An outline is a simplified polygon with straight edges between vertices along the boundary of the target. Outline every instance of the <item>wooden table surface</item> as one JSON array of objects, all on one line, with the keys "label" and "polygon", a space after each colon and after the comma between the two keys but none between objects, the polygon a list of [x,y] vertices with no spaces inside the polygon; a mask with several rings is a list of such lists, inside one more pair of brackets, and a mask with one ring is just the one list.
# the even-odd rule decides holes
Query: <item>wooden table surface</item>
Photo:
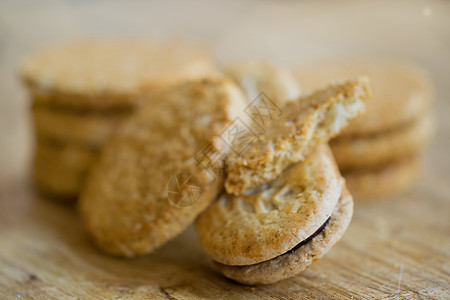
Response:
[{"label": "wooden table surface", "polygon": [[[442,1],[379,1],[375,3],[344,1],[337,5],[330,1],[316,4],[286,2],[281,4],[270,1],[252,1],[221,3],[217,1],[200,1],[193,5],[181,1],[170,4],[159,0],[152,3],[111,1],[63,1],[50,0],[29,2],[13,1],[0,3],[0,270],[0,299],[112,299],[151,298],[172,299],[211,298],[215,299],[246,298],[319,298],[450,299],[450,104],[448,98],[450,91],[450,4]],[[237,284],[224,278],[217,273],[199,243],[195,231],[191,228],[151,255],[131,260],[112,258],[102,254],[87,240],[74,207],[60,204],[37,196],[29,182],[29,164],[33,142],[29,116],[29,102],[13,71],[22,57],[46,42],[88,34],[131,34],[159,35],[169,33],[194,37],[210,45],[221,61],[248,56],[267,57],[295,65],[315,59],[337,56],[382,56],[408,58],[417,62],[430,71],[436,84],[436,112],[438,128],[434,142],[427,151],[425,169],[420,179],[412,189],[404,194],[374,202],[357,202],[353,220],[345,236],[327,256],[297,277],[268,286],[250,287]]]}]

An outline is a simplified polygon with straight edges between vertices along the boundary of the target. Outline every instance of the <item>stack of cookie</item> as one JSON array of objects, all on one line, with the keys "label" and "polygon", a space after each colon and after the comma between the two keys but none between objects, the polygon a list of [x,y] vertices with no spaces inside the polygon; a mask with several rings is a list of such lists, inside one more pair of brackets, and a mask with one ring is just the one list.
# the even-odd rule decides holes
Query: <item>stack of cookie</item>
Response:
[{"label": "stack of cookie", "polygon": [[425,72],[416,66],[404,63],[374,62],[343,62],[321,63],[302,68],[298,74],[299,83],[304,90],[313,89],[322,84],[363,74],[369,76],[372,84],[373,92],[373,97],[368,103],[366,113],[358,118],[335,139],[330,144],[334,155],[352,193],[358,198],[374,198],[405,190],[414,182],[420,170],[422,150],[429,141],[433,131],[433,119],[431,115],[432,92],[429,78]]},{"label": "stack of cookie", "polygon": [[[187,82],[162,92],[153,104],[143,106],[119,127],[106,145],[92,171],[80,198],[79,207],[85,226],[96,244],[107,253],[129,257],[150,253],[181,232],[194,221],[203,246],[224,275],[244,284],[267,284],[296,275],[328,252],[344,233],[352,217],[353,203],[326,143],[362,111],[369,95],[367,79],[361,78],[325,87],[305,97],[287,101],[278,88],[270,90],[270,97],[259,97],[250,102],[241,90],[228,78],[216,77],[207,79]],[[261,78],[249,78],[259,90],[264,90]]]},{"label": "stack of cookie", "polygon": [[21,75],[31,95],[36,139],[36,149],[34,158],[33,173],[34,182],[38,189],[48,194],[64,198],[73,198],[77,196],[83,185],[87,171],[96,159],[99,152],[117,125],[130,115],[141,103],[151,101],[151,95],[161,89],[185,80],[201,77],[213,71],[213,67],[205,50],[191,43],[176,41],[154,41],[130,39],[106,39],[102,40],[86,40],[52,46],[32,55],[23,65]]}]

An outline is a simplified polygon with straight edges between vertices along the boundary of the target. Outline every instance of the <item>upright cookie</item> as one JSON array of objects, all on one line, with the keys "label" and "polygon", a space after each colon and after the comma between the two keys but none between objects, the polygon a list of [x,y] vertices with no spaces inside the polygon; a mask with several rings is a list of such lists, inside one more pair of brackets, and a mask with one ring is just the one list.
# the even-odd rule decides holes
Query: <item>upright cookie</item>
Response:
[{"label": "upright cookie", "polygon": [[288,69],[276,64],[265,61],[252,60],[248,61],[243,61],[228,65],[225,69],[225,73],[235,80],[244,91],[250,101],[254,101],[262,93],[272,101],[278,103],[282,103],[287,101],[296,100],[300,95],[300,89],[293,73]]},{"label": "upright cookie", "polygon": [[318,63],[300,68],[297,73],[299,84],[306,90],[313,90],[327,83],[365,75],[370,78],[373,95],[366,108],[366,113],[357,119],[340,134],[343,135],[364,135],[392,129],[414,121],[429,111],[432,94],[431,82],[427,73],[420,68],[408,63],[373,61],[333,61]]},{"label": "upright cookie", "polygon": [[204,49],[191,43],[178,41],[156,41],[140,39],[93,39],[72,42],[51,46],[36,53],[28,58],[22,66],[21,75],[28,86],[36,102],[82,109],[109,109],[113,107],[134,107],[143,100],[141,96],[144,91],[150,91],[188,79],[195,79],[211,73],[213,69],[208,55]]},{"label": "upright cookie", "polygon": [[211,166],[212,157],[225,154],[230,150],[220,137],[229,125],[245,106],[245,100],[239,89],[229,81],[222,78],[190,82],[167,90],[156,98],[156,102],[142,108],[122,125],[106,145],[97,164],[93,169],[80,200],[80,210],[85,226],[97,245],[106,252],[117,255],[130,256],[148,253],[183,231],[194,219],[218,194],[223,186],[223,175]]},{"label": "upright cookie", "polygon": [[[367,78],[361,78],[330,86],[303,97],[295,101],[286,102],[281,108],[280,115],[277,119],[266,120],[261,134],[250,138],[247,147],[238,152],[236,151],[230,154],[227,164],[227,176],[225,186],[228,193],[237,194],[242,194],[245,190],[273,180],[288,166],[301,161],[319,144],[326,142],[340,132],[343,127],[363,111],[364,103],[370,94]],[[240,139],[235,142],[243,144]]]},{"label": "upright cookie", "polygon": [[267,278],[266,282],[244,275],[242,277],[230,275],[229,269],[242,267],[251,269],[257,264],[273,264],[271,260],[276,259],[287,252],[297,248],[299,244],[304,243],[327,222],[336,206],[341,195],[343,182],[328,146],[322,144],[302,162],[294,165],[283,172],[278,178],[271,182],[253,189],[247,190],[245,194],[238,196],[224,194],[202,214],[196,219],[196,227],[203,246],[207,253],[222,266],[225,275],[241,282],[251,284],[272,282],[295,275],[297,272],[286,273],[286,276]]}]

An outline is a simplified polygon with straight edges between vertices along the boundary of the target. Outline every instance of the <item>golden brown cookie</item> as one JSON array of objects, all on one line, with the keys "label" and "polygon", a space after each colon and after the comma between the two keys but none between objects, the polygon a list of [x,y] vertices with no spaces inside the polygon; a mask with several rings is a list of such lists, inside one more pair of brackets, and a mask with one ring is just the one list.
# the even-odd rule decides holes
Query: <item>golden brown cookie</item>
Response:
[{"label": "golden brown cookie", "polygon": [[377,168],[373,168],[350,170],[343,172],[348,187],[353,196],[358,200],[363,199],[377,198],[404,191],[405,190],[412,186],[412,185],[418,177],[421,169],[421,160],[419,154],[415,154],[411,157],[403,158],[402,160],[391,162],[386,165]]},{"label": "golden brown cookie", "polygon": [[429,111],[432,94],[431,82],[427,73],[419,67],[408,63],[373,61],[363,61],[353,60],[338,62],[334,61],[322,62],[299,68],[297,74],[300,86],[304,90],[312,90],[330,82],[339,81],[357,76],[366,75],[370,78],[373,97],[368,101],[365,114],[355,120],[340,135],[365,135],[395,128],[411,122]]},{"label": "golden brown cookie", "polygon": [[39,142],[36,146],[36,150],[33,162],[33,179],[35,184],[38,189],[48,194],[62,198],[76,198],[84,183],[85,178],[88,171],[95,161],[98,155],[98,152],[74,146],[61,144],[47,144]]},{"label": "golden brown cookie", "polygon": [[415,153],[422,150],[429,141],[432,135],[434,127],[433,115],[429,114],[401,127],[371,135],[354,137],[338,137],[330,142],[331,148],[341,171],[356,168],[375,168],[381,165],[410,156]]},{"label": "golden brown cookie", "polygon": [[162,86],[172,85],[184,80],[203,77],[213,71],[209,56],[205,50],[197,45],[184,41],[157,41],[141,39],[106,39],[92,39],[76,41],[51,46],[36,53],[28,58],[22,66],[21,74],[36,102],[80,108],[104,109],[114,107],[134,107],[143,100],[141,96],[144,91],[157,89]]},{"label": "golden brown cookie", "polygon": [[[247,140],[238,137],[234,139],[238,145],[230,155],[227,162],[227,176],[225,185],[227,192],[237,195],[244,193],[246,189],[254,187],[274,179],[288,166],[303,160],[307,154],[319,144],[326,142],[331,138],[337,135],[346,124],[364,110],[364,103],[370,95],[368,78],[362,77],[355,80],[351,80],[338,84],[332,85],[296,100],[287,102],[281,107],[278,118],[266,118],[260,123],[262,128],[260,135],[248,135]],[[247,107],[246,112],[250,110],[250,114],[255,122],[259,122],[259,118],[255,116],[261,111],[258,105],[252,113],[252,106]]]},{"label": "golden brown cookie", "polygon": [[276,64],[260,60],[246,60],[228,65],[225,69],[226,74],[236,81],[246,94],[250,102],[256,99],[262,92],[271,100],[277,103],[280,103],[297,99],[300,95],[300,89],[293,73],[288,69]]},{"label": "golden brown cookie", "polygon": [[104,148],[97,164],[92,170],[79,202],[80,211],[86,228],[98,246],[107,253],[129,257],[150,252],[183,231],[194,219],[218,194],[223,187],[223,175],[220,160],[230,150],[221,137],[235,118],[243,109],[246,101],[239,88],[230,81],[223,79],[210,79],[185,83],[159,95],[155,103],[143,107],[121,125]]},{"label": "golden brown cookie", "polygon": [[223,275],[240,283],[252,285],[273,283],[277,281],[295,276],[323,257],[341,238],[345,232],[351,220],[353,211],[353,202],[352,197],[344,185],[341,196],[330,218],[313,234],[301,242],[291,250],[272,259],[255,264],[246,266],[232,266],[216,263],[216,266]]},{"label": "golden brown cookie", "polygon": [[38,140],[54,140],[66,143],[71,143],[97,149],[101,149],[116,127],[132,113],[128,110],[111,113],[87,111],[83,112],[57,108],[47,105],[38,105],[34,104],[32,110],[35,132]]},{"label": "golden brown cookie", "polygon": [[341,194],[343,182],[331,153],[327,145],[321,145],[302,162],[291,166],[274,181],[246,191],[244,195],[236,196],[225,193],[221,195],[217,201],[198,217],[195,224],[202,244],[206,252],[211,256],[214,261],[231,266],[251,265],[270,260],[290,250],[313,234],[331,215]]}]

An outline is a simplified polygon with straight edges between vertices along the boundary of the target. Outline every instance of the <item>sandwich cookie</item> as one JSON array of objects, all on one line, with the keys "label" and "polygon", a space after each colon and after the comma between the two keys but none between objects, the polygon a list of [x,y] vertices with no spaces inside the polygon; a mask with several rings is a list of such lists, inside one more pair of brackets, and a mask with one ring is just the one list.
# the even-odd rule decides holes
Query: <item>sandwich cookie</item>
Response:
[{"label": "sandwich cookie", "polygon": [[[208,54],[202,47],[186,41],[159,41],[139,39],[88,39],[50,46],[30,56],[24,63],[21,70],[22,78],[31,95],[33,106],[32,112],[37,142],[48,141],[64,144],[66,148],[100,150],[120,123],[135,111],[138,106],[151,100],[160,90],[184,81],[208,76],[215,71]],[[57,154],[54,161],[48,156],[45,164],[40,157],[33,167],[46,166],[33,171],[36,177],[42,179],[35,182],[39,189],[48,189],[48,185],[40,185],[46,183],[58,183],[56,191],[65,197],[67,193],[78,195],[84,179],[84,174],[88,173],[90,165],[72,174],[73,168],[64,169],[65,165],[56,160]],[[68,180],[69,177],[77,180]]]},{"label": "sandwich cookie", "polygon": [[369,77],[373,93],[371,100],[367,102],[366,113],[355,119],[340,135],[345,136],[364,136],[374,133],[378,133],[411,123],[428,113],[432,100],[432,91],[430,78],[426,72],[417,66],[409,63],[400,63],[376,61],[361,61],[326,62],[318,63],[300,68],[296,74],[299,83],[305,91],[314,90],[328,83],[364,75]]},{"label": "sandwich cookie", "polygon": [[298,274],[314,261],[322,257],[342,235],[351,218],[352,210],[352,199],[344,188],[344,184],[328,146],[322,144],[302,162],[292,165],[273,181],[252,189],[248,189],[244,194],[237,196],[225,193],[203,213],[197,219],[195,224],[203,247],[216,263],[219,269],[225,276],[245,284],[268,284]]},{"label": "sandwich cookie", "polygon": [[98,152],[90,149],[68,146],[64,144],[59,144],[40,141],[36,144],[35,154],[33,160],[33,171],[32,176],[36,187],[44,194],[68,200],[74,199],[83,185],[87,170],[94,162],[97,157]]},{"label": "sandwich cookie", "polygon": [[134,107],[143,101],[142,95],[149,92],[190,79],[200,78],[215,71],[205,49],[187,41],[155,41],[143,39],[87,39],[50,46],[30,56],[22,65],[21,74],[24,81],[30,91],[35,102],[58,106],[86,109],[107,110],[114,108]]},{"label": "sandwich cookie", "polygon": [[112,134],[117,126],[132,113],[130,110],[120,110],[116,112],[112,112],[107,114],[102,112],[89,111],[85,112],[76,112],[58,107],[55,108],[49,105],[43,105],[35,104],[32,108],[32,113],[34,124],[34,128],[37,140],[49,140],[76,146],[87,147],[100,150]]},{"label": "sandwich cookie", "polygon": [[355,198],[369,200],[401,192],[412,186],[419,176],[422,168],[422,159],[420,153],[415,153],[407,157],[397,160],[375,168],[350,169],[342,173],[346,180],[346,183]]},{"label": "sandwich cookie", "polygon": [[[410,158],[419,156],[432,137],[434,129],[434,121],[431,113],[432,95],[432,89],[429,77],[426,72],[411,64],[401,63],[358,61],[354,62],[336,62],[320,63],[303,69],[299,74],[299,82],[306,90],[313,89],[327,82],[338,80],[363,74],[370,77],[373,90],[373,97],[368,103],[366,113],[354,121],[342,132],[340,136],[329,142],[337,162],[348,182],[349,189],[356,198],[364,196],[367,198],[378,197],[406,188],[413,183],[418,171],[416,159]],[[405,173],[411,171],[410,175]]]},{"label": "sandwich cookie", "polygon": [[228,158],[226,170],[227,174],[225,185],[227,192],[236,195],[243,194],[245,190],[273,180],[287,167],[303,160],[319,144],[326,142],[331,138],[337,135],[347,124],[364,110],[364,103],[370,96],[368,78],[362,77],[357,79],[335,84],[314,92],[295,101],[290,101],[281,106],[280,115],[277,119],[266,119],[265,123],[258,123],[263,127],[262,134],[257,135],[249,142],[247,147],[238,152],[234,151]]},{"label": "sandwich cookie", "polygon": [[429,142],[434,132],[434,118],[429,114],[411,123],[394,130],[387,131],[377,134],[368,135],[363,137],[356,136],[352,137],[340,136],[332,140],[330,143],[333,153],[341,171],[352,169],[371,168],[377,168],[390,162],[404,159],[405,157],[409,157],[417,153],[419,149],[423,149]]},{"label": "sandwich cookie", "polygon": [[220,78],[189,82],[167,90],[156,97],[155,103],[144,106],[120,126],[104,148],[98,161],[92,171],[80,198],[79,207],[85,227],[97,245],[104,251],[111,254],[130,257],[148,253],[174,237],[185,229],[209,204],[219,193],[223,187],[223,172],[216,172],[211,164],[213,157],[226,156],[230,148],[222,140],[221,136],[244,108],[246,100],[239,89],[230,81]]}]

